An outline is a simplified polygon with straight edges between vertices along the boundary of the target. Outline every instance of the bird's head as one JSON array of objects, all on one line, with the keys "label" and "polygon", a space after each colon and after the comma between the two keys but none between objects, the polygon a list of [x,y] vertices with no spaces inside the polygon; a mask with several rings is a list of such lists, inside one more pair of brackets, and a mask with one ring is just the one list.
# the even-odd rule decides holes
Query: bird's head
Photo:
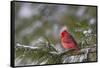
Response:
[{"label": "bird's head", "polygon": [[68,32],[68,28],[65,26],[64,25],[61,29],[60,34],[62,36],[66,35],[64,34],[70,34]]}]

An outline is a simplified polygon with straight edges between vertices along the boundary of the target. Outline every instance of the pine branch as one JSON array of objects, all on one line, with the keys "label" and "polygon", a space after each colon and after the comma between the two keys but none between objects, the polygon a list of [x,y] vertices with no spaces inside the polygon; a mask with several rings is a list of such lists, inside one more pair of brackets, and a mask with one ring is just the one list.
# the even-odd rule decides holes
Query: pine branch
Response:
[{"label": "pine branch", "polygon": [[[61,52],[59,52],[54,50],[53,51],[51,47],[51,49],[45,46],[41,48],[42,47],[35,47],[37,46],[33,47],[35,46],[22,45],[18,43],[17,42],[16,47],[30,50],[32,51],[32,54],[29,55],[33,56],[33,60],[34,58],[36,62],[37,60],[37,64],[40,64],[45,61],[42,60],[45,60],[42,58],[47,57],[47,58],[44,59],[46,60],[48,60],[44,63],[46,64],[47,62],[47,64],[58,63],[68,63],[77,62],[81,62],[88,61],[88,57],[90,56],[87,56],[91,53],[96,53],[96,45],[94,45],[94,46],[81,49],[78,51],[73,50],[73,49]],[[28,51],[24,52],[27,53],[27,52]],[[60,61],[57,60],[58,58],[59,60]],[[29,51],[28,54],[30,53]],[[26,56],[28,56],[27,54]]]},{"label": "pine branch", "polygon": [[[84,48],[79,50],[77,54],[76,51],[73,50],[68,50],[60,53],[60,54],[64,55],[63,54],[70,54],[70,55],[73,55],[74,54],[74,55],[78,55],[78,54],[84,54],[88,52],[88,53],[93,53],[93,52],[96,52],[96,45],[93,46],[91,47]],[[27,46],[27,45],[21,45],[21,44],[17,43],[17,45],[16,45],[17,47],[29,48],[29,49],[39,49],[39,47]],[[54,53],[54,54],[57,54],[57,53],[54,52],[51,52],[52,54]],[[58,54],[59,54],[59,53]]]}]

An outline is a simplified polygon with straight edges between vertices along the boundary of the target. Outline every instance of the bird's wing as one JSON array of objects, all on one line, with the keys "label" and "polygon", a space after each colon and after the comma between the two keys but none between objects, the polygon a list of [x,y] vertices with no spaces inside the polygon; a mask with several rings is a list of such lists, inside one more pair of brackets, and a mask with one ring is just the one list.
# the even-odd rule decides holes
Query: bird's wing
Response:
[{"label": "bird's wing", "polygon": [[75,43],[73,44],[77,45],[77,43],[74,39],[72,35],[68,35],[70,36],[66,36],[63,38],[63,42],[68,43]]}]

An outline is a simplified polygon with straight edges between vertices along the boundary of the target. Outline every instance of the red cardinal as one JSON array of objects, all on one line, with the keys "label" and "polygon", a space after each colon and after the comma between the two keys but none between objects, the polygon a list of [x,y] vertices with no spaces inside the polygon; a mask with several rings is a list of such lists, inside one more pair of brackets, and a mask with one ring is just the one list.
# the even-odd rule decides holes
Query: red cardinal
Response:
[{"label": "red cardinal", "polygon": [[77,43],[68,31],[66,26],[64,26],[61,30],[61,43],[64,49],[72,49],[79,50],[78,45],[77,47]]}]

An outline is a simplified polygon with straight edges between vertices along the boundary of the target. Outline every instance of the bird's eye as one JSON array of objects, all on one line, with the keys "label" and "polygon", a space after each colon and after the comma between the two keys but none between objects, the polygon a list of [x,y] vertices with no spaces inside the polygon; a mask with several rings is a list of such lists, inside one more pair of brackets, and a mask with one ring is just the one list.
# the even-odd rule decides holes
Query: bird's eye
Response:
[{"label": "bird's eye", "polygon": [[66,32],[66,30],[63,31]]}]

